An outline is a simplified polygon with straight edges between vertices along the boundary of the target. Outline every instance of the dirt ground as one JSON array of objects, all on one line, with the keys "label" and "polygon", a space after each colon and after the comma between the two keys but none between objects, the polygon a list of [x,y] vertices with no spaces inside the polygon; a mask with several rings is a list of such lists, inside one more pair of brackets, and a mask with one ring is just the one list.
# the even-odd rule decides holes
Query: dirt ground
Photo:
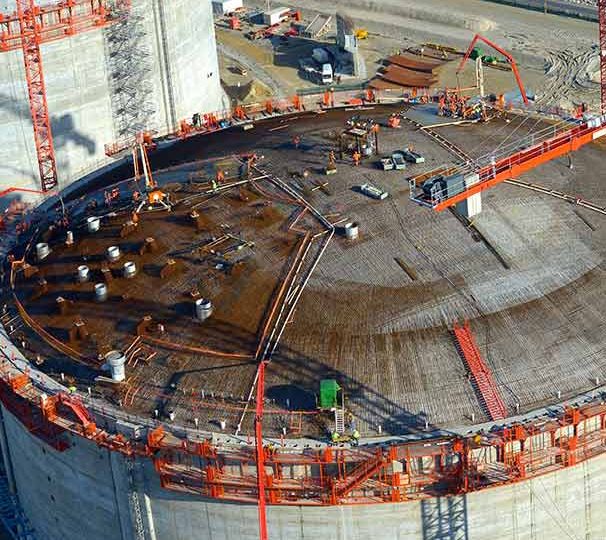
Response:
[{"label": "dirt ground", "polygon": [[[305,20],[310,20],[318,12],[333,13],[340,10],[353,18],[356,23],[370,32],[369,39],[360,44],[366,60],[369,78],[373,75],[383,58],[397,50],[428,42],[445,44],[464,49],[477,31],[499,44],[514,55],[521,69],[523,79],[530,93],[536,93],[538,102],[543,107],[554,105],[566,107],[583,102],[596,106],[599,99],[597,25],[589,22],[499,5],[481,0],[453,0],[446,2],[435,0],[414,1],[409,0],[336,0],[330,3],[316,0],[283,3],[301,9]],[[257,77],[266,76],[273,81],[275,90],[283,94],[292,93],[293,89],[311,86],[297,75],[296,58],[309,52],[303,48],[295,48],[287,54],[277,53],[274,58],[280,58],[279,66],[272,62],[274,51],[269,41],[250,42],[241,35],[234,38],[234,32],[219,30],[219,41],[260,66],[262,71]],[[491,92],[509,91],[515,89],[515,82],[511,73],[487,68],[485,72],[487,90]],[[439,85],[455,86],[456,61],[443,67]],[[462,76],[461,84],[466,85],[473,81],[474,75],[471,65]],[[266,3],[253,0],[246,4],[252,7],[264,8]]]}]

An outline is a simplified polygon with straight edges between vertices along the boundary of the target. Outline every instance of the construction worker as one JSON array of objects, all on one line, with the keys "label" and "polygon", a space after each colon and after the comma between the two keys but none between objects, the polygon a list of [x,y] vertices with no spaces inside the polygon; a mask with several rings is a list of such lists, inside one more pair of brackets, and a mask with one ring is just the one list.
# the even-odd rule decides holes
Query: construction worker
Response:
[{"label": "construction worker", "polygon": [[299,135],[295,135],[292,140],[293,140],[293,144],[295,148],[295,149],[299,149],[299,144],[300,146],[301,139]]},{"label": "construction worker", "polygon": [[353,154],[352,159],[353,157],[354,166],[358,167],[360,165],[361,155],[359,151],[358,153],[357,149]]},{"label": "construction worker", "polygon": [[438,108],[438,115],[441,116],[445,116],[446,102],[445,96],[441,95],[439,99]]},{"label": "construction worker", "polygon": [[352,444],[356,446],[359,444],[360,436],[359,430],[355,429],[352,432],[352,437],[351,435],[352,440]]},{"label": "construction worker", "polygon": [[338,443],[340,439],[340,436],[338,432],[334,431],[331,435],[331,439],[332,443]]},{"label": "construction worker", "polygon": [[247,175],[249,179],[252,174],[252,170],[254,166],[257,161],[257,155],[253,153],[254,154],[250,154],[247,158]]}]

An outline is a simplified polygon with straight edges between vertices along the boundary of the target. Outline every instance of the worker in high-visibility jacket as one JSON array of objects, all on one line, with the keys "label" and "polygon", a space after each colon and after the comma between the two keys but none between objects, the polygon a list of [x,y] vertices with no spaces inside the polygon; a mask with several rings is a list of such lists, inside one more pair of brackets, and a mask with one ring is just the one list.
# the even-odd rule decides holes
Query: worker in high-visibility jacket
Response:
[{"label": "worker in high-visibility jacket", "polygon": [[354,166],[359,166],[361,158],[361,156],[360,152],[356,151],[353,154],[352,159],[353,157]]},{"label": "worker in high-visibility jacket", "polygon": [[356,429],[354,429],[352,433],[352,444],[357,445],[359,444],[360,436],[360,434],[358,430]]}]

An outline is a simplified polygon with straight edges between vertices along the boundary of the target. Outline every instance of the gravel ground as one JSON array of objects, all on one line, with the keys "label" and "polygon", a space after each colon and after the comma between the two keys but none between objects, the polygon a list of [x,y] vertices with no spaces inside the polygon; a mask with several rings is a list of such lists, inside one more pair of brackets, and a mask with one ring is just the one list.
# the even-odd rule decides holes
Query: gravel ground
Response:
[{"label": "gravel ground", "polygon": [[[462,48],[467,46],[475,33],[479,32],[498,43],[512,53],[523,71],[530,72],[530,78],[542,105],[558,105],[568,107],[575,103],[585,102],[597,107],[599,97],[598,74],[598,38],[597,25],[591,22],[512,7],[486,0],[422,0],[335,0],[329,3],[322,0],[302,0],[284,3],[302,9],[307,19],[315,12],[333,13],[340,10],[354,18],[355,22],[371,32],[371,38],[362,48],[374,61],[396,49],[428,41],[448,44]],[[264,7],[264,2],[253,0],[248,5]],[[583,0],[582,5],[596,3],[589,0]],[[486,76],[490,78],[493,71],[489,70]]]}]

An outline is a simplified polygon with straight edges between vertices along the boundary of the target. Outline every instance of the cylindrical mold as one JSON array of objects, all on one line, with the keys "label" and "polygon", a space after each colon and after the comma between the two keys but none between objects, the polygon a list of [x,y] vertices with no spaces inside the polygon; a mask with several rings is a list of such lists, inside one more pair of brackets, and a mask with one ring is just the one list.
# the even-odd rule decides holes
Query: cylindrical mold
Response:
[{"label": "cylindrical mold", "polygon": [[120,382],[125,380],[125,370],[126,358],[124,354],[120,351],[115,350],[109,352],[105,357],[107,364],[109,367],[111,372],[111,376],[114,381]]},{"label": "cylindrical mold", "polygon": [[195,303],[196,317],[199,321],[203,321],[207,319],[211,316],[213,310],[213,306],[211,300],[207,299],[198,299]]},{"label": "cylindrical mold", "polygon": [[95,297],[98,302],[102,302],[106,300],[107,300],[108,294],[108,289],[106,284],[104,283],[99,283],[95,285]]},{"label": "cylindrical mold", "polygon": [[359,236],[359,227],[357,223],[355,222],[352,222],[348,223],[344,226],[346,238],[351,241],[356,240]]},{"label": "cylindrical mold", "polygon": [[111,262],[113,262],[118,261],[121,255],[120,248],[117,246],[110,246],[107,250],[107,259]]},{"label": "cylindrical mold", "polygon": [[72,245],[74,242],[74,236],[73,231],[67,231],[66,236],[66,244],[68,245]]},{"label": "cylindrical mold", "polygon": [[100,228],[100,218],[95,216],[92,216],[87,218],[87,225],[88,231],[92,233],[97,232]]},{"label": "cylindrical mold", "polygon": [[90,271],[89,267],[85,265],[82,265],[77,268],[77,273],[78,281],[82,283],[88,281],[90,275]]},{"label": "cylindrical mold", "polygon": [[36,251],[37,259],[40,261],[46,258],[50,253],[50,249],[48,244],[46,243],[40,243],[36,244]]},{"label": "cylindrical mold", "polygon": [[136,274],[137,270],[136,265],[134,262],[128,262],[124,263],[123,269],[123,273],[124,277],[128,279],[133,278]]}]

